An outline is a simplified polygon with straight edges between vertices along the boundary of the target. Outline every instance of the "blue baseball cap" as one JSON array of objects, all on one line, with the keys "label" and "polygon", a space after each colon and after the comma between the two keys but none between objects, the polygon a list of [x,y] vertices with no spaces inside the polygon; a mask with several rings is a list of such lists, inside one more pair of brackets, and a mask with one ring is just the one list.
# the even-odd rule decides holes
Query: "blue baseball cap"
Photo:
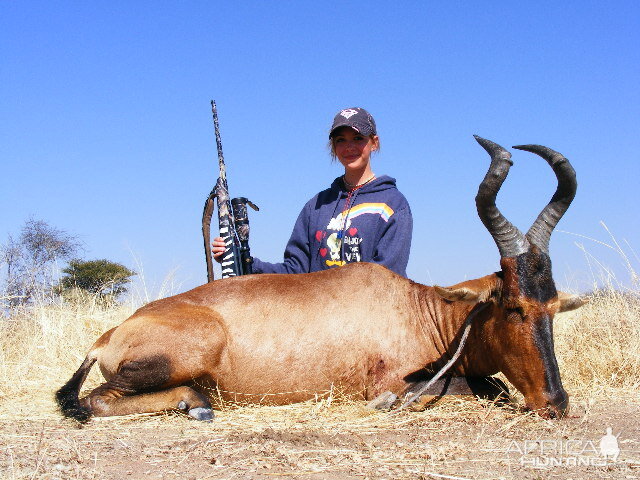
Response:
[{"label": "blue baseball cap", "polygon": [[330,139],[332,137],[336,129],[343,127],[349,127],[364,136],[376,135],[376,125],[372,116],[365,109],[358,107],[354,107],[341,110],[335,117],[329,135]]}]

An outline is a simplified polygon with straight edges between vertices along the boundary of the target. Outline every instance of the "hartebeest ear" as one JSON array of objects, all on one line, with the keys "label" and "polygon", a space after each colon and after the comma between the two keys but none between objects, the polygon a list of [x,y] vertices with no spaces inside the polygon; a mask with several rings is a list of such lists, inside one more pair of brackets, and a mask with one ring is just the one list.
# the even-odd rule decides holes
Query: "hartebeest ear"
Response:
[{"label": "hartebeest ear", "polygon": [[467,281],[448,287],[434,286],[435,292],[447,301],[459,301],[472,304],[484,302],[488,300],[496,293],[500,290],[501,281],[495,273],[481,278]]},{"label": "hartebeest ear", "polygon": [[558,300],[560,304],[559,312],[565,312],[577,309],[588,303],[588,299],[577,295],[570,294],[563,292],[558,291]]}]

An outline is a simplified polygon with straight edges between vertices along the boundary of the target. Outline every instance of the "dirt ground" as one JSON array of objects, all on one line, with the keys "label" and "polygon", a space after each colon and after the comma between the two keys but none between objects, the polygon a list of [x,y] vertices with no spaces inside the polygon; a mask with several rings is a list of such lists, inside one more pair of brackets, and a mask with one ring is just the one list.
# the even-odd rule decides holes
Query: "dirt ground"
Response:
[{"label": "dirt ground", "polygon": [[[369,411],[362,402],[329,402],[325,400],[284,407],[229,407],[216,411],[217,418],[211,423],[198,422],[177,414],[94,419],[85,425],[61,418],[53,410],[27,420],[23,412],[15,418],[0,418],[0,479],[17,479],[321,479],[633,479],[640,478],[640,405],[637,398],[616,398],[574,402],[573,414],[567,419],[549,421],[505,407],[476,401],[446,400],[423,412],[403,412],[396,414]],[[602,455],[600,443],[608,427],[612,428],[620,453],[616,460]]]}]

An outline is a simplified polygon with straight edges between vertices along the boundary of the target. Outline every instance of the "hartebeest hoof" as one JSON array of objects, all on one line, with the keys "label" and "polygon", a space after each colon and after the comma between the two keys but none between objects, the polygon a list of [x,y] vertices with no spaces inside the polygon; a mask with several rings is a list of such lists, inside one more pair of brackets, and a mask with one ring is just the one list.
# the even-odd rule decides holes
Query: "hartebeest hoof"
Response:
[{"label": "hartebeest hoof", "polygon": [[210,408],[197,407],[189,410],[187,414],[197,420],[202,421],[209,422],[213,420],[215,416],[212,409]]},{"label": "hartebeest hoof", "polygon": [[181,401],[178,405],[178,409],[186,412],[190,416],[197,420],[202,421],[206,421],[208,422],[213,420],[215,416],[212,409],[208,407],[199,407],[189,408],[187,402]]},{"label": "hartebeest hoof", "polygon": [[371,409],[382,410],[389,410],[394,404],[397,401],[398,397],[397,395],[390,391],[386,391],[374,399],[367,403],[366,407]]}]

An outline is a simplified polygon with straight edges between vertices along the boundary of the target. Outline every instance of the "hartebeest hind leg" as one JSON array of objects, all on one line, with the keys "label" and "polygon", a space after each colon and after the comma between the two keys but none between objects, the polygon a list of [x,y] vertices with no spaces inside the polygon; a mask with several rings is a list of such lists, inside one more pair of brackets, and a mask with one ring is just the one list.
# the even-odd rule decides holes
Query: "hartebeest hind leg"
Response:
[{"label": "hartebeest hind leg", "polygon": [[189,386],[172,383],[168,364],[162,356],[150,357],[144,360],[126,361],[109,380],[95,389],[80,401],[78,395],[80,388],[96,359],[95,352],[88,356],[72,377],[56,394],[58,402],[65,416],[71,417],[83,422],[88,420],[90,416],[116,416],[139,413],[149,413],[176,410],[182,410],[195,419],[206,421],[212,420],[214,416],[209,399]]},{"label": "hartebeest hind leg", "polygon": [[188,386],[179,386],[159,391],[132,395],[122,391],[109,387],[109,381],[94,390],[81,400],[81,404],[90,410],[94,416],[118,416],[139,413],[151,413],[164,411],[177,410],[183,411],[195,419],[203,421],[213,420],[214,416],[209,399]]},{"label": "hartebeest hind leg", "polygon": [[211,405],[207,397],[197,392],[193,388],[175,383],[171,384],[170,363],[164,355],[155,355],[143,359],[127,361],[118,368],[117,373],[106,382],[94,390],[81,401],[95,416],[111,416],[126,415],[136,413],[147,413],[171,410],[182,410],[198,420],[211,420],[213,416]]}]

